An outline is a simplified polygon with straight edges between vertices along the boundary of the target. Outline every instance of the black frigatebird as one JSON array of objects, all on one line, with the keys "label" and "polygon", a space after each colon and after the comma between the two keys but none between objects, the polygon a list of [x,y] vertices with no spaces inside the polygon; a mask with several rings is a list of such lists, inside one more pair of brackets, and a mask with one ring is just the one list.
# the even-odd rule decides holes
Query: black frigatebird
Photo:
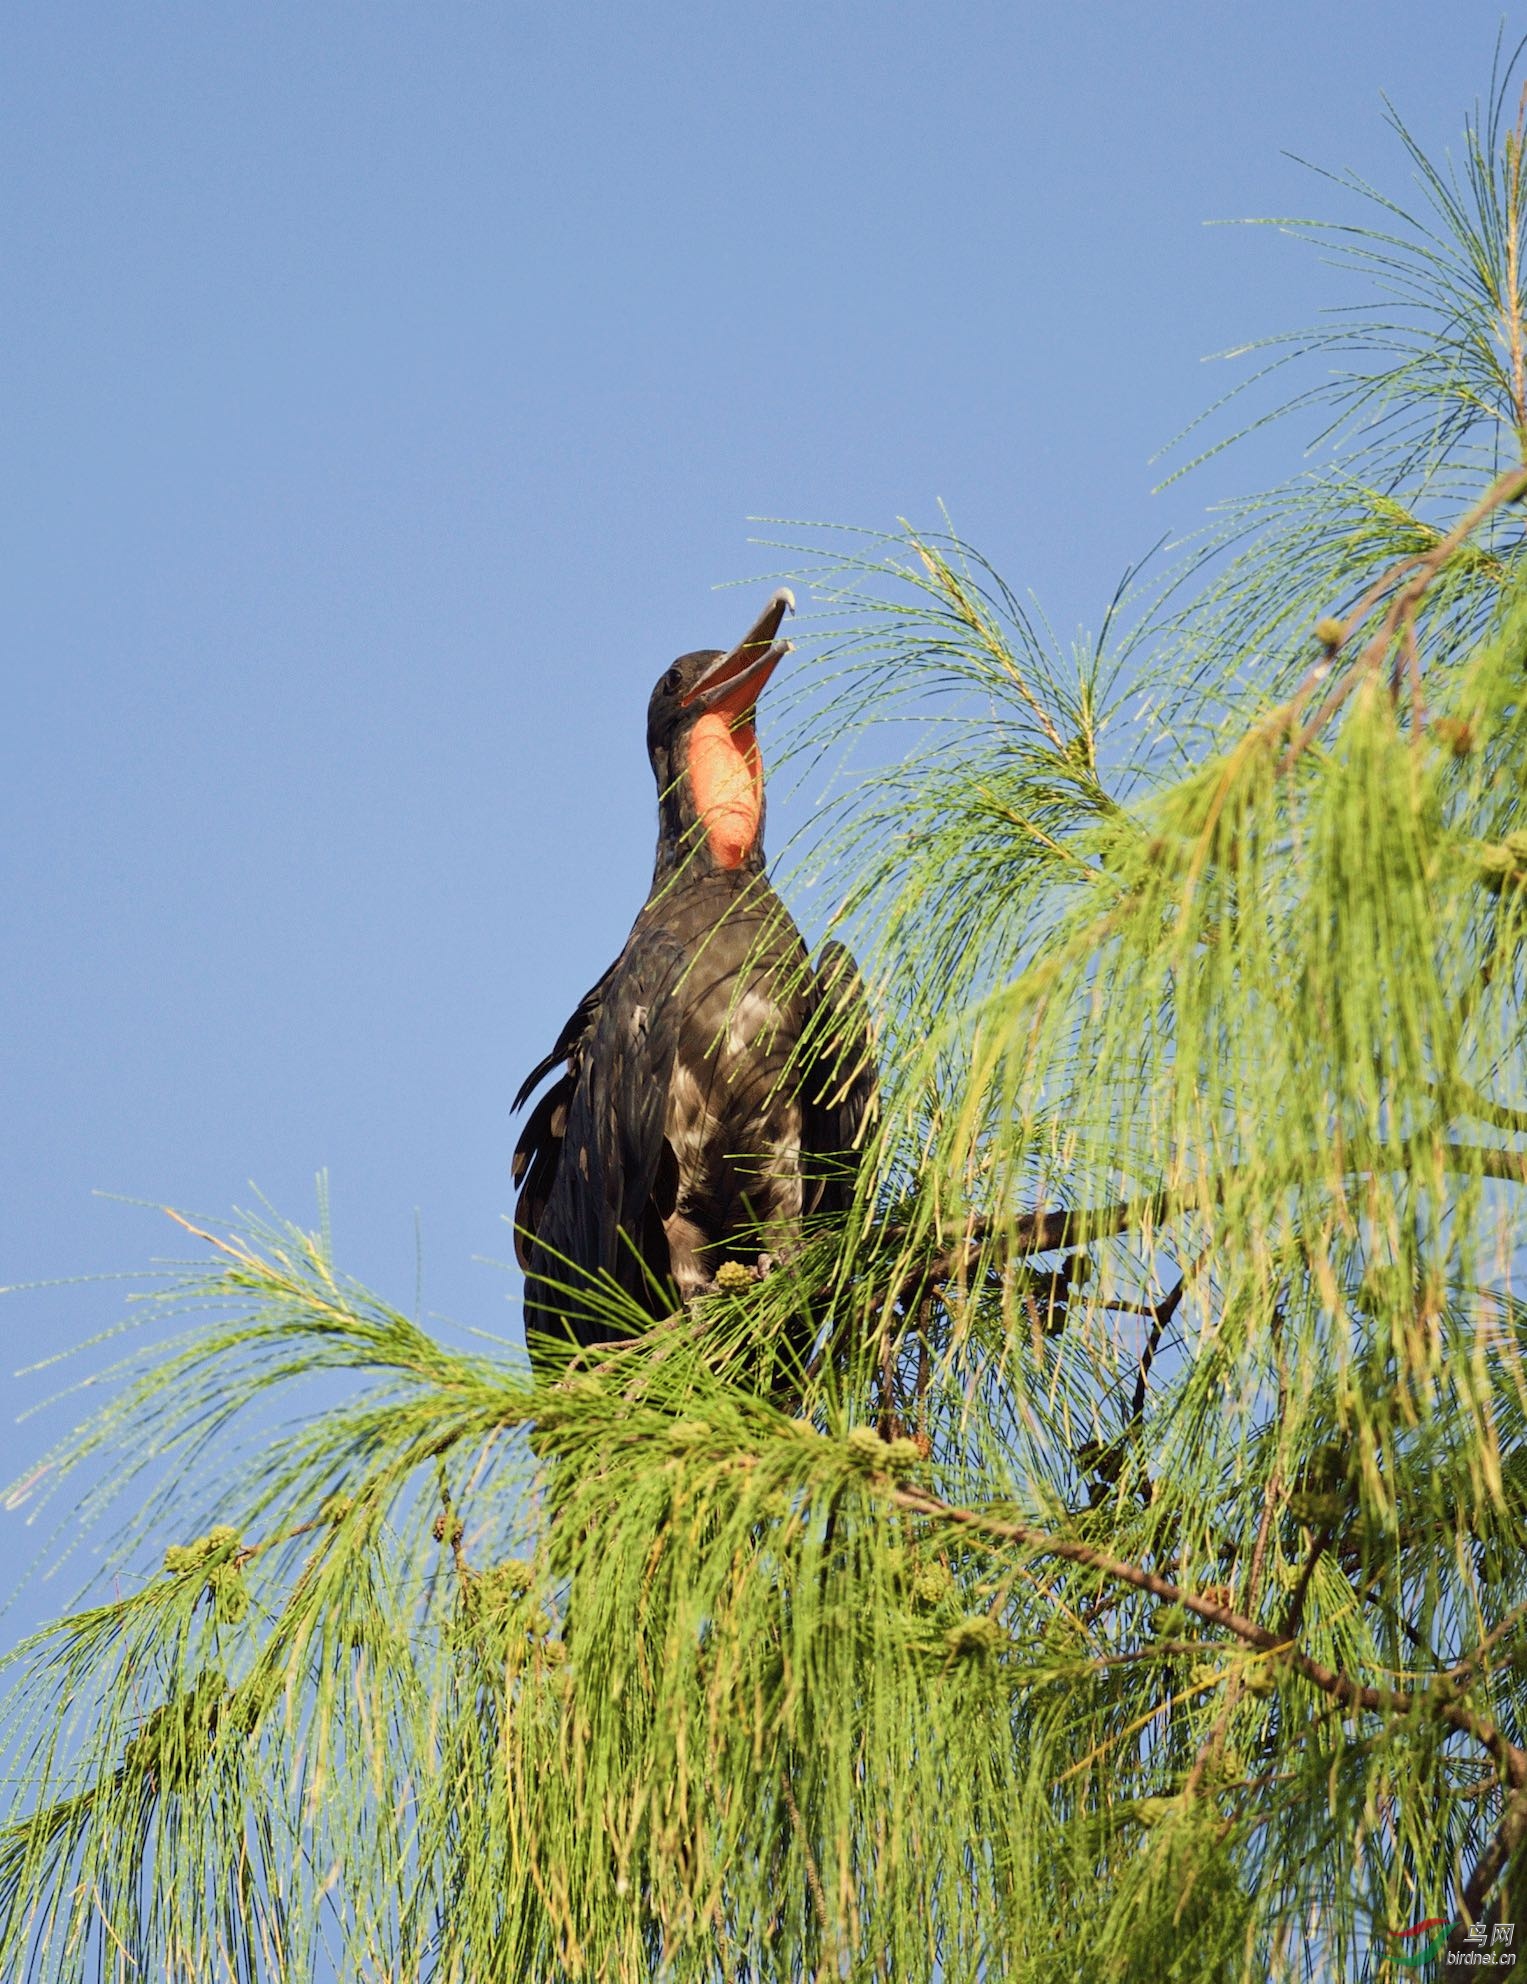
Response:
[{"label": "black frigatebird", "polygon": [[793,596],[782,588],[736,647],[683,654],[660,678],[649,700],[646,743],[659,794],[659,830],[652,887],[620,955],[581,1001],[514,1099],[518,1109],[559,1065],[562,1071],[529,1115],[515,1152],[517,1256],[526,1271],[526,1339],[595,1344],[620,1333],[592,1289],[601,1280],[621,1288],[655,1321],[711,1288],[726,1262],[758,1275],[796,1244],[805,1222],[843,1212],[877,1090],[863,994],[848,951],[829,942],[813,966],[796,926],[763,872],[764,788],[755,727],[757,697],[792,644],[777,637]]}]

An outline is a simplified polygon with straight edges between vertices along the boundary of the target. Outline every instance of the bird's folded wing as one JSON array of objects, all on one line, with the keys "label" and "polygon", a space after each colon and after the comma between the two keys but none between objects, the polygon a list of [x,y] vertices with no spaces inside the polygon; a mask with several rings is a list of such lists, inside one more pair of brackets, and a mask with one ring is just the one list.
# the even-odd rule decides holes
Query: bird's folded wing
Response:
[{"label": "bird's folded wing", "polygon": [[585,994],[561,1029],[553,1046],[522,1082],[511,1103],[511,1109],[516,1111],[522,1107],[538,1085],[553,1069],[566,1062],[577,1049],[593,1020],[607,984],[618,967],[618,959]]},{"label": "bird's folded wing", "polygon": [[576,1074],[567,1078],[565,1121],[553,1178],[535,1227],[537,1270],[547,1279],[576,1284],[585,1277],[607,1275],[647,1305],[668,1276],[667,1244],[654,1194],[673,1164],[664,1134],[667,1101],[679,1027],[675,990],[685,965],[681,946],[659,931],[638,932],[607,980],[578,1048]]},{"label": "bird's folded wing", "polygon": [[851,1200],[860,1153],[878,1110],[878,1080],[871,1023],[861,978],[851,953],[835,939],[824,943],[815,964],[810,1013],[802,1045],[804,1066],[802,1083],[805,1208],[808,1213],[842,1213]]}]

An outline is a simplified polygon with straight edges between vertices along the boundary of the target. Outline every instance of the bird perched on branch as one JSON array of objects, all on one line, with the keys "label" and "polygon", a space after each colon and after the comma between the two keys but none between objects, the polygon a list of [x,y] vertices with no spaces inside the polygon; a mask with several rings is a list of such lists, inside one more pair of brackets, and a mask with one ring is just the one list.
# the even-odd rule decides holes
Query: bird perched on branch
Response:
[{"label": "bird perched on branch", "polygon": [[877,1088],[859,977],[845,948],[829,942],[813,966],[794,923],[763,872],[764,789],[755,726],[757,697],[792,644],[777,637],[794,599],[782,588],[736,647],[683,654],[659,679],[648,704],[647,747],[658,789],[659,832],[652,888],[620,955],[582,1000],[514,1099],[519,1109],[545,1077],[562,1068],[529,1115],[515,1152],[517,1254],[526,1273],[526,1339],[595,1344],[619,1333],[609,1320],[611,1282],[656,1320],[723,1280],[759,1274],[798,1243],[805,1222],[844,1211]]}]

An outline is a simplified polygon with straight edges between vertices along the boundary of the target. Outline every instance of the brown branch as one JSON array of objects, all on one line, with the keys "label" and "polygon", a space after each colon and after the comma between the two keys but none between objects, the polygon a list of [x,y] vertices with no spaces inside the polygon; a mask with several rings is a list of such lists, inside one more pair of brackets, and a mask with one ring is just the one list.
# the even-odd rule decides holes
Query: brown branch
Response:
[{"label": "brown branch", "polygon": [[1520,1183],[1527,1183],[1527,1151],[1516,1151],[1487,1146],[1449,1142],[1440,1146],[1444,1169],[1450,1172],[1477,1170],[1484,1176]]},{"label": "brown branch", "polygon": [[780,1781],[784,1800],[803,1855],[808,1884],[824,1939],[831,1940],[831,1925],[825,1894],[805,1825],[786,1773],[781,1770]]},{"label": "brown branch", "polygon": [[[1221,1202],[1233,1183],[1253,1170],[1250,1164],[1188,1186],[1163,1189],[1146,1197],[1099,1207],[1024,1212],[1005,1225],[1000,1219],[973,1220],[962,1240],[937,1249],[904,1276],[892,1299],[900,1303],[920,1299],[937,1286],[965,1278],[994,1239],[1007,1239],[1006,1258],[1021,1259],[1044,1252],[1075,1250],[1141,1226],[1158,1225]],[[1343,1166],[1343,1176],[1357,1177],[1416,1168],[1435,1154],[1445,1172],[1473,1172],[1517,1183],[1527,1183],[1527,1152],[1452,1140],[1429,1147],[1420,1144],[1376,1150],[1369,1159]]]},{"label": "brown branch", "polygon": [[442,1461],[438,1474],[438,1489],[442,1512],[435,1519],[433,1533],[436,1540],[450,1550],[455,1570],[464,1598],[471,1600],[474,1590],[474,1575],[464,1550],[464,1524],[451,1497]]},{"label": "brown branch", "polygon": [[1276,736],[1291,728],[1304,706],[1329,673],[1332,659],[1382,598],[1394,588],[1378,631],[1334,685],[1312,718],[1292,735],[1278,769],[1285,774],[1364,678],[1378,668],[1398,632],[1407,627],[1433,579],[1452,555],[1490,514],[1527,492],[1527,469],[1517,467],[1500,476],[1466,515],[1427,552],[1401,560],[1378,579],[1344,621],[1336,621],[1326,657],[1311,670],[1292,698],[1269,717],[1261,728],[1266,735]]},{"label": "brown branch", "polygon": [[1453,1679],[1464,1680],[1471,1676],[1489,1653],[1514,1630],[1527,1622],[1527,1601],[1511,1609],[1506,1615],[1471,1652],[1463,1656],[1448,1672]]},{"label": "brown branch", "polygon": [[1334,1527],[1327,1525],[1315,1535],[1309,1555],[1301,1571],[1298,1582],[1292,1594],[1283,1629],[1285,1638],[1291,1641],[1297,1632],[1302,1619],[1304,1606],[1310,1584],[1320,1559],[1331,1542]]},{"label": "brown branch", "polygon": [[[1364,1583],[1354,1588],[1358,1597],[1372,1607],[1420,1653],[1429,1653],[1430,1644],[1422,1632],[1395,1607],[1388,1604],[1376,1587],[1389,1574],[1387,1566],[1381,1566],[1378,1570],[1371,1572]],[[1343,1570],[1350,1578],[1361,1572],[1365,1565],[1359,1550],[1344,1546],[1337,1554]]]},{"label": "brown branch", "polygon": [[[922,1490],[900,1486],[888,1490],[892,1503],[914,1513],[1074,1563],[1172,1603],[1225,1630],[1260,1651],[1279,1654],[1293,1670],[1334,1701],[1354,1709],[1395,1716],[1409,1716],[1419,1704],[1415,1694],[1373,1688],[1317,1661],[1284,1635],[1274,1633],[1224,1603],[1190,1591],[1140,1565],[1130,1564],[1079,1540],[1056,1536],[1025,1523],[950,1504]],[[1499,1762],[1515,1786],[1527,1788],[1527,1751],[1509,1741],[1494,1725],[1455,1699],[1438,1700],[1438,1718],[1481,1744]]]},{"label": "brown branch", "polygon": [[1500,1826],[1471,1872],[1465,1885],[1446,1948],[1449,1956],[1464,1949],[1467,1926],[1480,1920],[1486,1901],[1512,1855],[1527,1836],[1527,1791],[1519,1787],[1508,1800]]},{"label": "brown branch", "polygon": [[320,1529],[334,1526],[327,1518],[320,1516],[251,1544],[243,1545],[235,1552],[231,1560],[236,1569],[241,1570],[268,1550],[280,1544],[296,1539]]},{"label": "brown branch", "polygon": [[1131,1418],[1138,1423],[1143,1413],[1149,1373],[1165,1327],[1178,1308],[1185,1292],[1186,1280],[1184,1275],[1166,1296],[1150,1310],[1152,1322],[1138,1362],[1136,1384],[1132,1405]]},{"label": "brown branch", "polygon": [[1188,1270],[1180,1276],[1173,1289],[1157,1303],[1144,1311],[1152,1317],[1152,1324],[1139,1359],[1131,1417],[1137,1423],[1143,1414],[1148,1377],[1163,1332],[1183,1300],[1188,1276],[1201,1268],[1209,1253],[1208,1247],[1202,1249]]},{"label": "brown branch", "polygon": [[1448,1085],[1432,1084],[1431,1090],[1450,1117],[1468,1116],[1509,1131],[1527,1134],[1527,1110],[1499,1102],[1460,1078],[1455,1077]]},{"label": "brown branch", "polygon": [[888,1441],[899,1431],[895,1407],[894,1356],[895,1351],[889,1317],[882,1324],[880,1351],[880,1401],[879,1428],[882,1438]]},{"label": "brown branch", "polygon": [[1248,1614],[1254,1606],[1271,1531],[1273,1516],[1282,1491],[1281,1474],[1275,1469],[1265,1487],[1262,1511],[1248,1575],[1245,1603]]},{"label": "brown branch", "polygon": [[931,1452],[931,1440],[927,1428],[927,1396],[931,1374],[931,1361],[927,1330],[929,1305],[926,1301],[920,1306],[917,1317],[917,1347],[916,1399],[914,1436],[925,1455]]},{"label": "brown branch", "polygon": [[1162,1191],[1148,1197],[1099,1207],[1030,1211],[1017,1215],[1009,1225],[994,1219],[975,1220],[960,1241],[934,1251],[926,1260],[904,1277],[893,1299],[903,1303],[921,1299],[933,1288],[965,1277],[994,1237],[1007,1239],[1006,1256],[1020,1259],[1035,1254],[1078,1249],[1142,1225],[1161,1223],[1181,1212],[1194,1209],[1215,1193],[1191,1188],[1184,1191]]},{"label": "brown branch", "polygon": [[[1231,1719],[1242,1694],[1242,1674],[1237,1670],[1227,1681],[1223,1706],[1210,1735],[1199,1749],[1184,1789],[1184,1796],[1192,1795],[1208,1766],[1219,1759]],[[1254,1606],[1275,1510],[1281,1493],[1281,1479],[1276,1469],[1265,1487],[1262,1511],[1253,1550],[1244,1604],[1249,1615]]]}]

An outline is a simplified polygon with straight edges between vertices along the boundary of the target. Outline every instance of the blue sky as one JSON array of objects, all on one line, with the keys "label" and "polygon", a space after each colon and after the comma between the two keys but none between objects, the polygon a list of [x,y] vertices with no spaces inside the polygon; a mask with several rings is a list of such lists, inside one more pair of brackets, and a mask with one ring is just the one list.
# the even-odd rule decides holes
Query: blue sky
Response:
[{"label": "blue sky", "polygon": [[[959,527],[1065,628],[1096,621],[1123,567],[1220,496],[1276,479],[1294,466],[1295,434],[1270,435],[1159,496],[1154,452],[1239,374],[1205,354],[1303,321],[1344,292],[1312,252],[1265,230],[1204,227],[1223,217],[1343,211],[1289,152],[1405,189],[1406,165],[1380,114],[1387,91],[1427,147],[1446,146],[1488,80],[1497,6],[1390,4],[820,4],[813,5],[35,6],[10,12],[0,76],[0,425],[6,614],[0,1283],[95,1274],[178,1252],[165,1222],[100,1191],[220,1213],[259,1190],[301,1219],[327,1166],[343,1265],[403,1306],[413,1305],[418,1215],[425,1314],[517,1335],[508,1228],[512,1090],[622,939],[650,875],[653,806],[641,722],[650,683],[676,652],[735,638],[759,596],[714,589],[775,567],[749,517],[779,515],[884,527],[947,503]],[[123,1290],[92,1283],[0,1302],[6,1372],[111,1324]],[[14,1474],[73,1416],[56,1408],[7,1436]],[[0,1519],[0,1593],[38,1540],[13,1514]],[[11,1417],[51,1388],[6,1377]]]}]

